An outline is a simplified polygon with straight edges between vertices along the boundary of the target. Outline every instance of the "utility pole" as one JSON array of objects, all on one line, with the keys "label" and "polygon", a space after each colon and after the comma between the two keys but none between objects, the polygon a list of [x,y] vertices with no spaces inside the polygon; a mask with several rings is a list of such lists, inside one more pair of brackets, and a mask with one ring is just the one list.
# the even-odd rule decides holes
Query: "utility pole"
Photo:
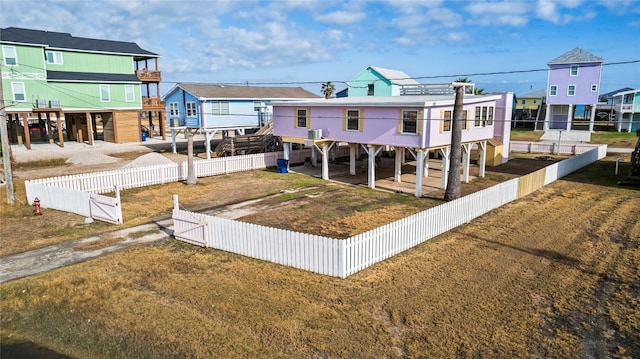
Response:
[{"label": "utility pole", "polygon": [[4,97],[2,82],[2,73],[0,68],[0,139],[2,147],[2,152],[4,175],[7,197],[7,204],[14,204],[14,193],[13,178],[11,162],[11,152],[9,144],[7,129],[7,118],[5,110],[6,104]]}]

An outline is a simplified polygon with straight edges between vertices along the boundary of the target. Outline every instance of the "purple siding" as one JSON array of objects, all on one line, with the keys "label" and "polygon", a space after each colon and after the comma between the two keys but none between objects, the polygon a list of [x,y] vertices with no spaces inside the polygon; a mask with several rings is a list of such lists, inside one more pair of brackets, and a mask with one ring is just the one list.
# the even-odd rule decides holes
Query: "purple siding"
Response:
[{"label": "purple siding", "polygon": [[[602,67],[602,63],[579,63],[578,66],[578,76],[570,76],[571,64],[564,64],[550,65],[548,87],[547,103],[550,105],[565,104],[594,104],[598,102],[598,96],[600,81],[600,75]],[[567,95],[569,85],[575,85],[575,96],[570,96]],[[557,86],[557,95],[551,96],[551,86]],[[591,91],[592,85],[597,85],[596,91]]]},{"label": "purple siding", "polygon": [[[307,138],[309,129],[322,129],[322,137],[332,141],[343,142],[418,148],[429,148],[449,145],[451,141],[451,131],[442,131],[442,111],[446,110],[453,111],[453,105],[421,108],[400,106],[395,107],[347,106],[337,103],[333,106],[322,105],[318,106],[308,103],[297,108],[291,105],[274,105],[274,132],[276,136]],[[463,108],[467,111],[467,129],[463,130],[462,142],[472,142],[490,139],[494,137],[494,125],[499,122],[502,130],[505,120],[510,120],[510,114],[506,115],[504,108],[504,94],[501,100],[497,100],[493,95],[491,99],[471,98]],[[407,134],[399,133],[400,110],[416,110],[421,111],[423,121],[421,134]],[[361,131],[348,131],[343,129],[343,113],[344,109],[360,109],[363,120]],[[474,122],[476,106],[494,106],[494,124],[484,127],[475,127]],[[307,127],[301,128],[296,127],[296,109],[307,109],[310,120]]]}]

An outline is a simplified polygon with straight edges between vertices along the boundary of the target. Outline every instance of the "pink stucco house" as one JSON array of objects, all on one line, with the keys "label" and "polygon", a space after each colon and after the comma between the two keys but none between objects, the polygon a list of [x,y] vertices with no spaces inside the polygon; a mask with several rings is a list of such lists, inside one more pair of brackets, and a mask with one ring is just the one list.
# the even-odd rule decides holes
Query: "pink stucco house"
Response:
[{"label": "pink stucco house", "polygon": [[[328,179],[328,151],[334,146],[347,144],[350,148],[350,173],[355,175],[356,148],[364,148],[368,155],[368,186],[375,188],[375,156],[384,148],[392,147],[395,152],[395,163],[396,181],[400,181],[400,169],[405,152],[409,151],[416,158],[416,196],[422,196],[422,178],[424,174],[425,161],[430,151],[439,151],[443,158],[442,187],[446,187],[451,138],[451,124],[455,95],[424,95],[349,97],[295,101],[286,103],[273,103],[274,135],[284,138],[286,159],[292,143],[306,144],[318,150],[322,155],[322,178]],[[511,120],[513,109],[513,93],[495,93],[487,95],[464,95],[465,122],[462,137],[464,178],[468,181],[470,154],[473,145],[478,145],[480,176],[484,176],[486,162],[487,146],[502,145],[499,162],[507,162]]]}]

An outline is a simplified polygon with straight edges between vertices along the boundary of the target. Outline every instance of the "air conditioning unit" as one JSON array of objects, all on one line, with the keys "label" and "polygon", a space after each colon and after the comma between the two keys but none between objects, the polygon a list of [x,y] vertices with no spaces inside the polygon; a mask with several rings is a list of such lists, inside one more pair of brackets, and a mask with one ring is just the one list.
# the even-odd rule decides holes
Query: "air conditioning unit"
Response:
[{"label": "air conditioning unit", "polygon": [[48,107],[53,108],[60,108],[60,101],[58,100],[50,100],[50,106]]},{"label": "air conditioning unit", "polygon": [[308,131],[308,139],[311,140],[318,140],[322,139],[322,129],[311,129],[309,130]]},{"label": "air conditioning unit", "polygon": [[36,107],[39,108],[45,108],[47,107],[46,100],[44,99],[37,99],[36,102]]}]

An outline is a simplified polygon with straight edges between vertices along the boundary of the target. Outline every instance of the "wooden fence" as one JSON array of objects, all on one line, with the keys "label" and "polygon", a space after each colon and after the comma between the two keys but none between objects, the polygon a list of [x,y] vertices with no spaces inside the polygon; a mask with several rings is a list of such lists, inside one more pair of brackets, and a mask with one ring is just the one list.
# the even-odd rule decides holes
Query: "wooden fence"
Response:
[{"label": "wooden fence", "polygon": [[525,176],[507,181],[486,189],[399,220],[361,234],[342,240],[273,228],[180,210],[175,196],[173,218],[176,239],[191,243],[235,253],[326,275],[344,278],[381,261],[415,246],[484,214],[507,203],[529,194],[539,188],[604,157],[606,153],[606,146],[601,146],[581,155],[567,159]]}]

